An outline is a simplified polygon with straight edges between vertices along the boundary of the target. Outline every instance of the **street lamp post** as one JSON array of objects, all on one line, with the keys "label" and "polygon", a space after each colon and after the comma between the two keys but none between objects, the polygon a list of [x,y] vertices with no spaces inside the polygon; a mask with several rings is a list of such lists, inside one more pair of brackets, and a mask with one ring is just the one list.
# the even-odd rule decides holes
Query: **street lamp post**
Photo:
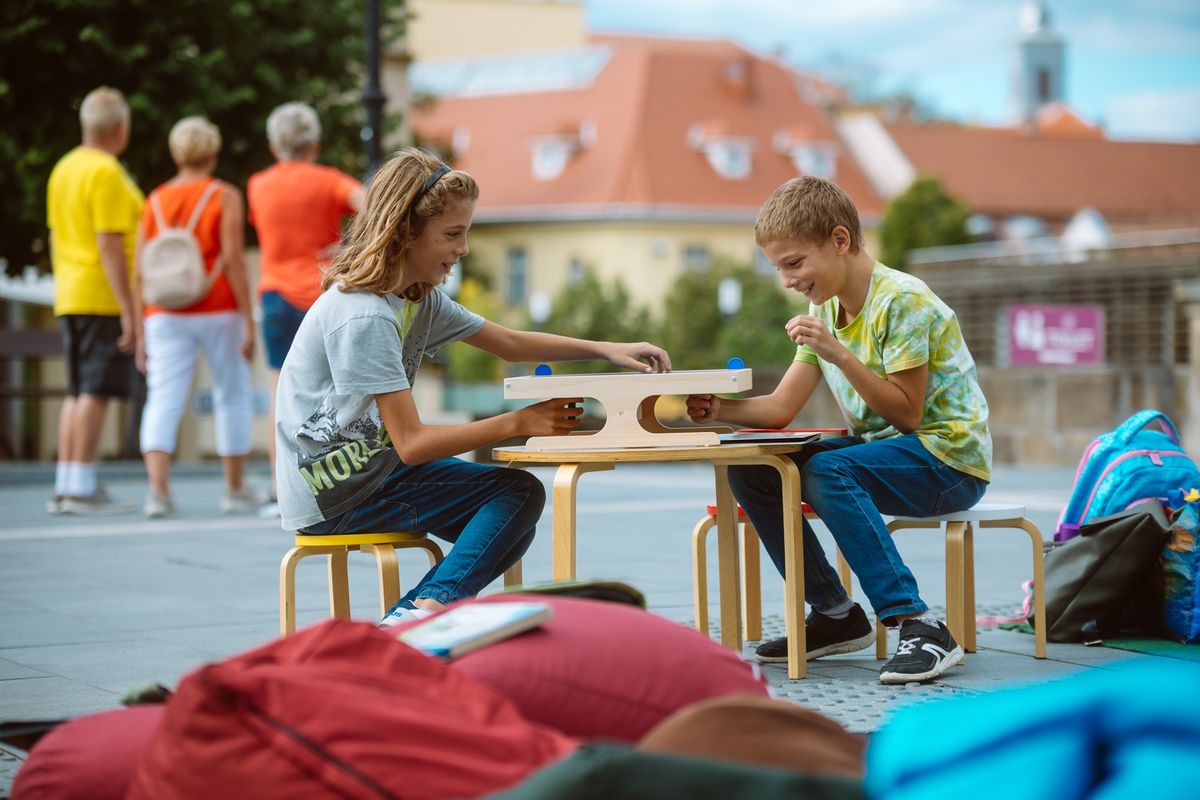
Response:
[{"label": "street lamp post", "polygon": [[380,35],[379,0],[366,0],[365,28],[367,84],[362,97],[366,112],[366,123],[361,133],[365,148],[366,164],[365,178],[369,179],[381,162],[381,138],[383,123],[383,110],[386,98],[380,83]]}]

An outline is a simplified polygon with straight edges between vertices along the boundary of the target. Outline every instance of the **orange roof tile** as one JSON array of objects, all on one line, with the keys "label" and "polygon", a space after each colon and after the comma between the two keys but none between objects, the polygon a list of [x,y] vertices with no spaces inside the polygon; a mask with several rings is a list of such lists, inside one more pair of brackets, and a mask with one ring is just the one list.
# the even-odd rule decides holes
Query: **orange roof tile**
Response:
[{"label": "orange roof tile", "polygon": [[945,188],[976,212],[999,216],[1030,214],[1055,222],[1065,221],[1083,207],[1095,207],[1115,229],[1139,226],[1195,225],[1200,222],[1200,145],[1117,141],[1014,134],[1013,130],[976,128],[955,125],[899,122],[886,124],[890,134],[918,172],[939,176]]},{"label": "orange roof tile", "polygon": [[[797,76],[781,64],[759,57],[729,41],[606,35],[593,37],[593,44],[612,48],[612,57],[588,87],[486,96],[446,97],[413,113],[413,127],[424,139],[449,143],[457,127],[470,130],[470,145],[456,155],[456,166],[473,174],[482,186],[477,219],[613,216],[668,216],[751,219],[774,188],[799,173],[788,155],[778,150],[773,139],[780,130],[838,147],[836,180],[855,200],[868,221],[881,213],[882,203],[840,141],[827,115],[802,98]],[[577,149],[558,178],[540,181],[532,177],[530,145],[535,138],[579,129],[594,125],[592,141],[576,141]],[[750,140],[752,172],[743,180],[725,179],[710,166],[704,153],[693,146],[697,135]]]}]

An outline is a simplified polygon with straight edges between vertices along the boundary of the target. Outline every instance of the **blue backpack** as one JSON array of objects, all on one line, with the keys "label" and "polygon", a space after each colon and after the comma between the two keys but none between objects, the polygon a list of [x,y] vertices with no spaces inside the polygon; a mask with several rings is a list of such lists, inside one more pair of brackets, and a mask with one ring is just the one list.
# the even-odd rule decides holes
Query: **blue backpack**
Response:
[{"label": "blue backpack", "polygon": [[1095,518],[1117,513],[1145,500],[1158,499],[1167,503],[1170,490],[1200,486],[1200,469],[1184,451],[1175,426],[1164,414],[1152,409],[1145,409],[1135,414],[1113,431],[1097,438],[1085,450],[1077,471],[1071,496],[1059,519],[1054,541],[1065,541],[1077,535],[1081,526]]}]

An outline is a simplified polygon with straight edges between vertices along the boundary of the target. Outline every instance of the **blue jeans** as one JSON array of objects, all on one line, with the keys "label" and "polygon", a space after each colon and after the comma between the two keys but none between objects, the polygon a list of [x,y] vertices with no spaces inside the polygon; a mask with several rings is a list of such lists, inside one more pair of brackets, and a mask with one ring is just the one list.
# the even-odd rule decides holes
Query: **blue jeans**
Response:
[{"label": "blue jeans", "polygon": [[[901,558],[881,515],[932,516],[971,508],[983,495],[988,483],[946,465],[925,448],[914,433],[868,443],[854,436],[819,441],[790,456],[800,469],[802,497],[828,527],[880,619],[888,622],[894,616],[917,614],[929,609],[920,597],[914,577]],[[781,575],[785,569],[780,477],[775,469],[767,466],[730,467],[728,474],[732,492],[757,530],[760,539]],[[807,520],[803,524],[805,600],[817,611],[833,608],[848,598]]]},{"label": "blue jeans", "polygon": [[278,291],[268,291],[261,294],[263,338],[267,355],[267,361],[270,368],[277,371],[282,368],[283,363],[306,312],[288,303]]},{"label": "blue jeans", "polygon": [[399,601],[396,607],[412,608],[414,599],[429,598],[445,604],[476,594],[520,560],[534,538],[535,526],[545,505],[545,492],[540,480],[524,471],[472,463],[454,457],[412,466],[401,463],[358,508],[304,529],[301,533],[326,535],[347,532],[423,531],[455,544],[447,556]]}]

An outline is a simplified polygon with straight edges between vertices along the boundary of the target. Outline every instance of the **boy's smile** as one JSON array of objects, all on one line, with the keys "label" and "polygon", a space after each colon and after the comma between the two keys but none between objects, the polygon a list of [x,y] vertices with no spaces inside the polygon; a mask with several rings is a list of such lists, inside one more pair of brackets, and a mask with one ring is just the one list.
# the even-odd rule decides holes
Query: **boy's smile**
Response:
[{"label": "boy's smile", "polygon": [[823,303],[838,293],[842,289],[843,267],[833,237],[822,245],[796,240],[771,241],[763,245],[762,251],[778,271],[785,288],[801,293],[813,304]]}]

